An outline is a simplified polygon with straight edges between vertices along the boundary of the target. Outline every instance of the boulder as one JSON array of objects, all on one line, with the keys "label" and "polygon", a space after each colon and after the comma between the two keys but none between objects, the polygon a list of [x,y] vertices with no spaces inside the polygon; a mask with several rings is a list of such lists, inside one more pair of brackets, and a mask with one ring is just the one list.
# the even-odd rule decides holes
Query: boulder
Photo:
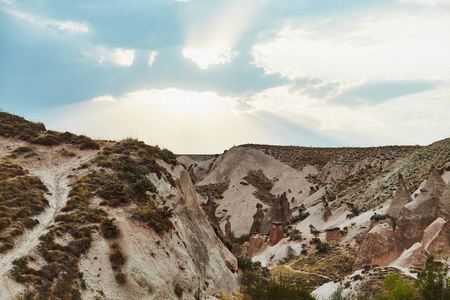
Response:
[{"label": "boulder", "polygon": [[326,240],[327,242],[334,241],[338,241],[341,239],[342,235],[341,231],[339,227],[335,227],[324,230],[326,231]]},{"label": "boulder", "polygon": [[400,256],[404,249],[394,236],[393,228],[387,223],[381,223],[370,230],[367,234],[360,247],[354,266],[356,268],[360,268],[366,265],[372,265],[376,264],[382,266],[386,266]]}]

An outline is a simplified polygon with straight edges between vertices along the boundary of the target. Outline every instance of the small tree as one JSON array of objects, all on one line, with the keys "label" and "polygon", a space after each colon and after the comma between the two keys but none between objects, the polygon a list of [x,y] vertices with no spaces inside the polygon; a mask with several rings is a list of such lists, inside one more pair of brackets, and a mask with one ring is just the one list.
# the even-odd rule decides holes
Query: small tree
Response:
[{"label": "small tree", "polygon": [[448,270],[448,266],[444,263],[436,263],[433,255],[429,255],[427,259],[425,264],[425,268],[419,272],[417,277],[416,284],[423,299],[428,300],[439,300],[450,299],[450,281],[447,276]]}]

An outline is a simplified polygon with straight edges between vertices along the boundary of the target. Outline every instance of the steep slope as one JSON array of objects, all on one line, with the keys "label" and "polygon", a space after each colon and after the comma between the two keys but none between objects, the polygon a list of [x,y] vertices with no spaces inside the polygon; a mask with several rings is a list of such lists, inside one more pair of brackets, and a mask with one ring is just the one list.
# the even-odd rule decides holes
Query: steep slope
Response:
[{"label": "steep slope", "polygon": [[[18,180],[32,180],[37,183],[36,190],[30,190],[42,208],[38,211],[24,215],[25,210],[13,203],[21,203],[10,193],[0,200],[0,205],[8,208],[11,220],[0,214],[0,221],[5,220],[0,230],[0,243],[8,245],[0,255],[0,299],[8,299],[20,296],[32,299],[202,299],[215,295],[230,295],[238,289],[236,260],[216,235],[199,205],[198,195],[187,171],[175,161],[175,157],[170,151],[148,146],[134,140],[128,140],[117,143],[92,140],[67,133],[63,134],[46,130],[42,124],[28,122],[18,117],[2,113],[0,117],[0,127],[4,129],[0,139],[0,154],[5,163],[5,186],[11,187]],[[35,143],[35,139],[42,137],[50,143]],[[27,128],[26,135],[20,135],[18,128]],[[13,241],[9,237],[11,232],[17,232]]]}]

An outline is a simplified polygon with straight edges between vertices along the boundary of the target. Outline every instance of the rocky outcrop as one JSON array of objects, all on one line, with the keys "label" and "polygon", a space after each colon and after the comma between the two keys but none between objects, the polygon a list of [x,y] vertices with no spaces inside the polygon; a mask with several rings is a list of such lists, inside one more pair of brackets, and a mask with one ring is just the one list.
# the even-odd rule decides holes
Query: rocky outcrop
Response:
[{"label": "rocky outcrop", "polygon": [[225,225],[225,240],[229,242],[229,243],[233,243],[233,239],[231,229],[231,225],[230,218],[228,215],[227,220],[227,221]]},{"label": "rocky outcrop", "polygon": [[277,244],[280,240],[284,238],[284,228],[282,224],[280,223],[273,222],[270,229],[269,234],[269,246],[273,246]]},{"label": "rocky outcrop", "polygon": [[434,222],[426,229],[424,233],[424,237],[422,243],[424,247],[430,254],[437,255],[441,255],[442,257],[446,257],[450,256],[450,222],[445,220],[441,218],[439,218]]},{"label": "rocky outcrop", "polygon": [[214,230],[218,236],[223,236],[223,233],[220,227],[219,222],[216,216],[216,214],[217,204],[213,201],[211,196],[209,195],[206,204],[203,205],[203,209],[205,212]]},{"label": "rocky outcrop", "polygon": [[353,267],[360,268],[366,265],[372,265],[376,264],[382,266],[386,266],[400,256],[400,255],[404,249],[402,245],[397,240],[394,234],[393,228],[388,223],[381,223],[370,230],[367,234],[365,239],[362,243]]},{"label": "rocky outcrop", "polygon": [[341,239],[342,235],[341,231],[339,227],[335,227],[324,230],[326,231],[326,241],[329,242],[334,241],[338,241]]},{"label": "rocky outcrop", "polygon": [[393,217],[393,218],[397,218],[402,208],[407,204],[413,200],[408,190],[405,182],[403,178],[402,174],[398,173],[398,188],[395,193],[389,208],[386,213]]},{"label": "rocky outcrop", "polygon": [[290,209],[290,205],[285,192],[282,194],[277,196],[268,212],[265,215],[262,222],[261,227],[260,234],[270,234],[270,230],[273,222],[280,223],[285,227],[288,223],[292,217],[292,213]]},{"label": "rocky outcrop", "polygon": [[264,218],[263,206],[259,203],[257,203],[256,206],[257,211],[253,216],[253,222],[250,231],[250,235],[258,233],[262,233],[261,232],[262,225]]},{"label": "rocky outcrop", "polygon": [[429,254],[428,251],[426,251],[421,243],[415,243],[415,244],[411,246],[408,250],[403,253],[398,260],[397,266],[398,265],[401,267],[423,267],[426,260]]},{"label": "rocky outcrop", "polygon": [[267,243],[265,241],[264,237],[260,234],[255,234],[251,236],[248,244],[248,248],[246,252],[247,256],[251,258],[252,257],[256,255],[258,253],[262,251],[267,247]]},{"label": "rocky outcrop", "polygon": [[446,207],[445,203],[441,199],[446,188],[446,185],[442,178],[436,170],[433,167],[430,171],[430,175],[417,198],[403,207],[400,212],[397,220],[395,234],[400,243],[406,248],[410,247],[414,244],[421,241],[423,237],[423,233],[426,228],[439,217],[443,217],[444,219],[449,220],[450,212]]}]

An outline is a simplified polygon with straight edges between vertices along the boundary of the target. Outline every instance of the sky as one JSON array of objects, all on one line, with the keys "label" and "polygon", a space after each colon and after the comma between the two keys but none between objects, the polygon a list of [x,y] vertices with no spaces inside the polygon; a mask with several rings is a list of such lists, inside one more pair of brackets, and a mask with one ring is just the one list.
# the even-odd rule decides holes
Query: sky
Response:
[{"label": "sky", "polygon": [[134,138],[180,153],[219,153],[235,145],[250,143],[323,147],[400,145],[425,145],[450,136],[450,0],[132,0],[0,0],[0,109],[45,124],[49,129],[87,135],[97,139],[112,139]]}]

